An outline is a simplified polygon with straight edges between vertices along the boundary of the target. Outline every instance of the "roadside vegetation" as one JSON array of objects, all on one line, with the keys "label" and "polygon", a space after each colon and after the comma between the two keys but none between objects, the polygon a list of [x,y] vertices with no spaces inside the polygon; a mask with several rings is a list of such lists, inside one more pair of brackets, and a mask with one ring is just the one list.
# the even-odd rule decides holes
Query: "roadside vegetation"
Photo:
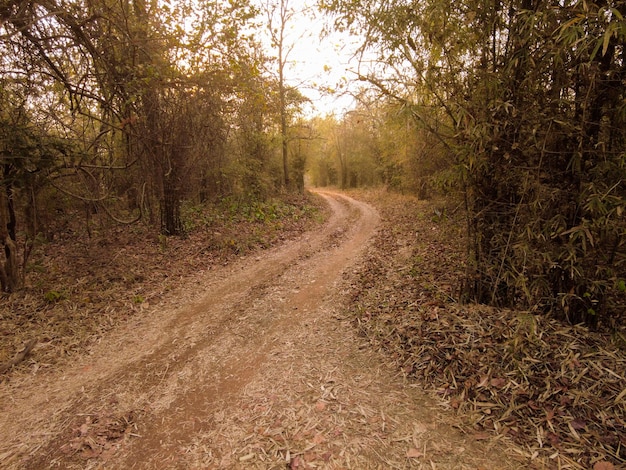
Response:
[{"label": "roadside vegetation", "polygon": [[461,430],[480,440],[496,435],[513,442],[520,453],[538,468],[605,469],[620,468],[626,459],[624,452],[626,444],[624,401],[626,386],[623,375],[626,368],[626,328],[591,328],[581,324],[569,325],[549,315],[537,315],[528,310],[497,308],[463,300],[460,282],[466,269],[464,246],[463,212],[456,206],[380,191],[358,191],[354,195],[375,205],[382,215],[382,224],[351,286],[352,303],[347,314],[360,333],[368,338],[373,347],[385,351],[409,379],[447,401],[456,412]]},{"label": "roadside vegetation", "polygon": [[317,13],[328,15],[328,29],[360,37],[352,76],[325,92],[349,89],[356,99],[354,108],[340,115],[307,116],[307,97],[287,80],[294,17],[307,14],[288,0],[214,2],[206,0],[177,2],[42,0],[7,0],[0,8],[0,303],[0,372],[7,377],[38,341],[36,367],[48,367],[132,312],[140,312],[188,279],[187,274],[279,242],[310,227],[324,211],[304,193],[305,184],[343,188],[385,187],[387,193],[361,193],[378,207],[386,221],[354,290],[355,325],[394,357],[404,372],[451,401],[472,433],[497,433],[521,444],[526,454],[547,467],[604,469],[626,465],[626,339],[626,5],[624,1],[535,0],[317,1]]}]

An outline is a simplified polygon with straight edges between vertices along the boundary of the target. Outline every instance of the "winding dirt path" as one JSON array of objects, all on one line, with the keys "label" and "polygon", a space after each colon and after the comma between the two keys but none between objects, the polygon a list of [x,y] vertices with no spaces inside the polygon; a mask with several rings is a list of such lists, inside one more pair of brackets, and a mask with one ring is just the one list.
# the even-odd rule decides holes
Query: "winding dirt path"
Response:
[{"label": "winding dirt path", "polygon": [[319,230],[263,254],[199,276],[197,285],[190,285],[184,298],[167,300],[119,328],[94,347],[91,354],[58,371],[0,385],[0,468],[71,468],[162,469],[169,468],[355,468],[516,468],[497,442],[464,436],[453,427],[450,412],[398,375],[354,333],[348,321],[341,316],[348,276],[358,267],[359,256],[375,232],[379,219],[374,208],[337,193],[320,192],[332,209],[331,219]]}]

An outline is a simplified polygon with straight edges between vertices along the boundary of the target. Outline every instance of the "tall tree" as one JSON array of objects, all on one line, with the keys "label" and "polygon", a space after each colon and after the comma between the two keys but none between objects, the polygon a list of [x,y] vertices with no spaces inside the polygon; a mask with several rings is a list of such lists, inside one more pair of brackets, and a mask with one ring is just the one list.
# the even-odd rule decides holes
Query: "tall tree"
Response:
[{"label": "tall tree", "polygon": [[363,48],[379,53],[379,67],[359,75],[382,94],[396,100],[406,108],[420,128],[433,135],[457,165],[466,202],[468,222],[468,272],[465,292],[476,300],[502,305],[518,305],[539,311],[551,311],[573,322],[613,317],[621,312],[619,297],[626,275],[623,211],[625,205],[623,152],[625,135],[621,102],[624,98],[624,2],[541,2],[533,0],[475,0],[461,4],[449,1],[406,2],[330,0],[319,3],[334,14],[339,27],[366,32]]},{"label": "tall tree", "polygon": [[[209,177],[209,169],[223,164],[228,127],[237,125],[225,116],[240,113],[238,97],[258,93],[247,90],[242,77],[260,68],[253,51],[258,45],[246,27],[257,11],[247,2],[210,2],[186,1],[169,4],[139,0],[107,1],[39,0],[28,2],[19,0],[4,2],[0,8],[0,52],[4,57],[0,69],[0,92],[4,104],[0,118],[0,167],[3,173],[0,191],[0,235],[4,255],[0,275],[3,290],[14,290],[19,284],[16,249],[19,224],[23,222],[31,244],[42,223],[53,218],[46,209],[58,203],[59,214],[83,206],[88,228],[91,214],[102,213],[121,223],[135,221],[145,209],[167,235],[181,232],[180,201],[197,196],[192,191],[208,194],[207,186],[222,184]],[[25,264],[28,248],[20,261]]]},{"label": "tall tree", "polygon": [[304,32],[295,37],[288,31],[293,31],[297,17],[306,15],[306,8],[298,10],[292,7],[289,0],[268,0],[265,6],[271,43],[276,50],[278,93],[278,111],[279,115],[283,181],[285,188],[290,188],[291,183],[289,167],[289,126],[294,113],[298,111],[300,106],[306,99],[296,88],[288,84],[287,67],[296,42],[302,40]]},{"label": "tall tree", "polygon": [[293,46],[289,46],[286,37],[286,29],[289,23],[295,14],[294,10],[289,7],[289,0],[279,0],[277,4],[269,3],[267,5],[268,25],[273,46],[277,49],[278,82],[281,144],[281,150],[283,170],[283,182],[285,187],[289,189],[290,183],[288,157],[288,140],[287,133],[288,129],[287,116],[287,93],[285,79],[285,70],[288,58]]}]

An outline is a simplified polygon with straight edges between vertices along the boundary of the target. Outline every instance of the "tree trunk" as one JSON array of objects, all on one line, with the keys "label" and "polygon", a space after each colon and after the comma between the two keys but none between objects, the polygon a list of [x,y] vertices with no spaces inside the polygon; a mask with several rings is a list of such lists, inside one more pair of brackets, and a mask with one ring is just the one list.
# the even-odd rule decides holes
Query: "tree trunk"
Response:
[{"label": "tree trunk", "polygon": [[290,184],[288,157],[288,147],[287,124],[286,94],[284,80],[284,64],[282,61],[282,42],[280,45],[281,63],[279,67],[279,84],[280,106],[281,130],[282,154],[282,159],[284,178],[284,187],[289,190]]},{"label": "tree trunk", "polygon": [[13,292],[20,286],[19,267],[17,257],[17,247],[15,240],[16,219],[12,195],[12,189],[10,185],[6,185],[0,192],[0,242],[3,248],[4,260],[0,260],[0,286],[3,292]]},{"label": "tree trunk", "polygon": [[170,182],[165,182],[162,199],[160,203],[161,215],[161,233],[167,236],[180,235],[183,231],[180,213],[180,207],[181,203],[179,195],[180,193],[178,189]]}]

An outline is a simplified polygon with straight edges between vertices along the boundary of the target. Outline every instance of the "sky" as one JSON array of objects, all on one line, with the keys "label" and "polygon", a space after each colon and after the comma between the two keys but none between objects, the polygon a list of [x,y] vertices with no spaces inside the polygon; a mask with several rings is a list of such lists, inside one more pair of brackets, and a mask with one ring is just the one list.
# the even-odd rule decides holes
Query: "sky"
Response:
[{"label": "sky", "polygon": [[[353,55],[358,46],[358,39],[344,33],[334,32],[329,35],[321,36],[327,19],[317,12],[315,19],[312,15],[296,14],[287,26],[286,44],[293,47],[288,54],[288,64],[285,74],[288,85],[296,87],[314,103],[304,110],[307,116],[329,114],[342,115],[350,109],[354,108],[354,99],[344,91],[351,88],[350,82],[357,77],[351,70],[357,70],[357,62]],[[295,8],[306,8],[308,4],[314,4],[314,0],[291,0],[290,5]],[[334,95],[319,90],[335,90]]]},{"label": "sky", "polygon": [[[300,24],[308,26],[307,30],[311,37],[296,42],[289,58],[290,62],[286,76],[290,84],[297,86],[299,81],[305,83],[299,87],[302,93],[311,99],[314,105],[312,111],[323,115],[333,113],[340,115],[349,109],[354,107],[354,99],[346,93],[348,82],[355,79],[355,74],[349,71],[356,69],[352,56],[356,47],[355,40],[344,34],[334,33],[329,36],[320,38],[321,30],[323,25],[322,21],[312,22],[300,19]],[[320,92],[320,90],[334,90],[336,93]]]}]

